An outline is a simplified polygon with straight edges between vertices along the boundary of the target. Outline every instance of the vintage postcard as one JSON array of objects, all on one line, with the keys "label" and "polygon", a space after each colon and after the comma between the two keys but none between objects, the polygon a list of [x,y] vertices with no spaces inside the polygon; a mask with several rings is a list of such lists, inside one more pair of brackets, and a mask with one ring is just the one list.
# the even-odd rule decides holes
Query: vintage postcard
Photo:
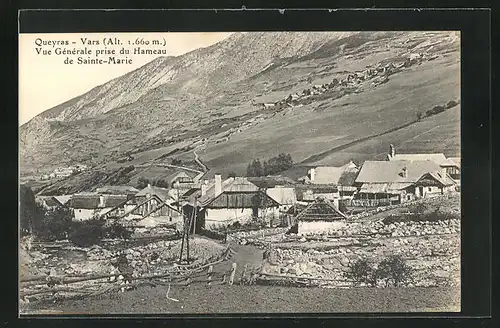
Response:
[{"label": "vintage postcard", "polygon": [[113,314],[322,313],[461,312],[460,226],[461,141],[460,31],[355,31],[305,32],[212,32],[19,34],[20,248],[19,314]]}]

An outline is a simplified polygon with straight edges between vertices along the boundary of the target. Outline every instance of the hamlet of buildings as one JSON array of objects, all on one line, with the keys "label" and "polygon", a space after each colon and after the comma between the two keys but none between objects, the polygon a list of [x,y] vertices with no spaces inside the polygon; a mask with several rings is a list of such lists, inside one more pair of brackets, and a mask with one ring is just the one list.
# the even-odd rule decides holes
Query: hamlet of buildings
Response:
[{"label": "hamlet of buildings", "polygon": [[366,161],[358,167],[353,161],[338,167],[317,166],[309,168],[306,176],[295,180],[285,176],[247,177],[231,177],[224,180],[219,173],[211,180],[202,179],[202,174],[195,175],[180,171],[166,177],[170,189],[149,185],[141,190],[128,186],[103,186],[90,193],[55,196],[37,196],[37,201],[47,208],[68,207],[72,209],[75,220],[86,220],[93,218],[116,219],[139,226],[148,226],[181,224],[186,217],[194,216],[196,228],[207,228],[236,223],[244,224],[258,218],[270,225],[298,223],[303,231],[338,226],[346,216],[338,209],[348,206],[368,208],[402,203],[418,199],[445,194],[456,190],[460,179],[460,158],[447,158],[442,154],[396,154],[392,144],[386,161]]}]

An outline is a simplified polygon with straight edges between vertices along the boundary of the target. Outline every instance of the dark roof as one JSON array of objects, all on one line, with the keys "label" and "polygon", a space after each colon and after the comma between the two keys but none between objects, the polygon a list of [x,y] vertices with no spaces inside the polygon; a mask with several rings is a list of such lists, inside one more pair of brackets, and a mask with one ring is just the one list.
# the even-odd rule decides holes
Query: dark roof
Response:
[{"label": "dark roof", "polygon": [[353,186],[357,177],[359,172],[357,171],[346,171],[342,173],[338,181],[338,185],[347,186]]},{"label": "dark roof", "polygon": [[347,217],[335,207],[335,205],[329,201],[321,198],[317,198],[314,202],[309,205],[301,212],[296,216],[296,220],[323,220],[327,221],[336,220],[346,219]]},{"label": "dark roof", "polygon": [[217,197],[213,199],[208,203],[203,206],[209,208],[253,208],[257,206],[260,207],[264,206],[271,207],[275,207],[281,205],[265,193],[261,191],[225,191]]},{"label": "dark roof", "polygon": [[[110,208],[118,206],[127,202],[128,198],[126,195],[110,195],[88,194],[76,194],[72,196],[70,203],[70,207],[77,209],[91,209],[106,208]],[[100,197],[103,197],[103,204],[104,205],[100,206]]]},{"label": "dark roof", "polygon": [[[240,177],[231,177],[221,182],[221,192],[256,192],[259,188],[252,183],[246,178]],[[208,187],[204,196],[201,196],[199,200],[201,205],[204,206],[210,203],[215,197],[215,181],[213,181]]]},{"label": "dark roof", "polygon": [[169,189],[152,186],[149,185],[143,189],[142,189],[134,196],[138,197],[150,195],[155,195],[157,196],[164,201],[168,200],[170,198],[169,193]]},{"label": "dark roof", "polygon": [[70,203],[72,208],[81,209],[97,209],[99,205],[100,200],[100,196],[96,194],[94,195],[90,195],[76,194],[72,196]]},{"label": "dark roof", "polygon": [[103,196],[104,200],[104,206],[102,207],[115,207],[120,205],[126,203],[128,199],[126,195],[105,195]]}]

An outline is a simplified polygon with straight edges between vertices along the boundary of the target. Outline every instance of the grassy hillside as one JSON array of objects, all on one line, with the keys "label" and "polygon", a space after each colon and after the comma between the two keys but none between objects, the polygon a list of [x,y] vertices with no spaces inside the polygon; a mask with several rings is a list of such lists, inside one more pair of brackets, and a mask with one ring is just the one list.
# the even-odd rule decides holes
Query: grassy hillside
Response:
[{"label": "grassy hillside", "polygon": [[[216,45],[180,57],[158,60],[100,87],[33,120],[21,128],[21,171],[38,168],[46,169],[76,162],[92,163],[98,171],[114,170],[132,165],[139,166],[154,163],[170,163],[174,158],[192,163],[195,151],[212,172],[244,174],[248,163],[255,158],[267,159],[283,152],[290,153],[298,166],[323,165],[340,165],[349,161],[382,158],[392,142],[398,152],[443,152],[449,156],[458,156],[460,147],[460,105],[441,113],[416,120],[420,115],[437,106],[460,100],[460,75],[459,40],[454,32],[313,33],[295,33],[254,33],[238,34]],[[138,86],[132,95],[126,92],[132,84]],[[280,103],[264,109],[262,103]],[[411,56],[418,56],[419,60],[410,60]],[[289,102],[293,94],[295,102]]]}]

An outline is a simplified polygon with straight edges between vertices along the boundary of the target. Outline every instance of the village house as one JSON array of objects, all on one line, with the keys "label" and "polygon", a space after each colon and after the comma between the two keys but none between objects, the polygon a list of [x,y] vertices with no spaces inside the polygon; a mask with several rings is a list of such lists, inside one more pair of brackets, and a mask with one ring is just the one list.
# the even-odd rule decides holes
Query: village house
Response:
[{"label": "village house", "polygon": [[289,208],[297,203],[297,199],[295,189],[296,182],[291,179],[287,177],[276,175],[269,175],[271,176],[259,177],[248,177],[247,180],[257,186],[261,190],[265,190],[266,194],[280,204],[280,212],[286,212]]},{"label": "village house", "polygon": [[338,207],[340,196],[338,188],[339,187],[329,184],[324,185],[320,184],[311,184],[307,185],[297,185],[295,186],[297,201],[301,203],[309,203],[314,202],[318,198],[325,199],[331,201],[334,205]]},{"label": "village house", "polygon": [[298,234],[317,233],[335,230],[345,226],[347,217],[332,203],[326,199],[319,197],[312,202],[295,217],[295,229]]},{"label": "village house", "polygon": [[149,227],[163,225],[178,225],[183,223],[183,216],[180,210],[169,204],[168,204],[155,193],[148,193],[146,197],[141,196],[136,198],[130,199],[124,204],[121,204],[101,216],[101,218],[111,218],[133,222],[135,226],[140,226]]},{"label": "village house", "polygon": [[169,196],[177,201],[180,200],[181,196],[189,190],[196,186],[199,178],[202,174],[187,173],[186,171],[177,171],[167,176],[165,180],[167,181],[170,187]]},{"label": "village house", "polygon": [[65,204],[60,202],[59,199],[54,196],[35,196],[35,201],[40,205],[47,210],[53,210],[65,206]]},{"label": "village house", "polygon": [[99,218],[108,212],[117,208],[117,207],[124,206],[128,199],[126,195],[102,195],[95,193],[83,193],[79,194],[74,194],[71,199],[70,203],[70,207],[73,211],[74,216],[74,220],[79,221],[88,220],[94,218]]},{"label": "village house", "polygon": [[401,203],[419,198],[427,197],[431,197],[451,192],[455,190],[455,183],[447,173],[445,169],[431,160],[415,161],[392,160],[390,161],[366,161],[363,165],[355,181],[359,188],[359,192],[356,198],[351,202],[355,206],[377,206]]},{"label": "village house", "polygon": [[137,192],[134,196],[134,199],[135,197],[137,203],[140,203],[145,200],[150,198],[151,196],[155,196],[159,198],[162,202],[168,203],[172,203],[173,202],[175,198],[171,195],[171,191],[172,189],[163,188],[155,186],[148,184],[146,187]]},{"label": "village house", "polygon": [[[340,198],[352,198],[357,189],[354,185],[355,179],[360,169],[351,161],[348,163],[339,167],[322,166],[309,169],[307,177],[308,178],[303,180],[313,184],[333,185],[337,187]],[[331,198],[327,197],[325,198],[329,199]]]},{"label": "village house", "polygon": [[389,153],[387,157],[389,161],[396,161],[400,160],[413,161],[418,161],[429,160],[434,162],[446,170],[446,171],[455,182],[460,183],[460,167],[459,160],[455,162],[452,158],[448,158],[442,153],[429,153],[407,154],[398,154],[396,153],[394,145],[391,144]]},{"label": "village house", "polygon": [[184,206],[186,212],[191,212],[193,208],[197,208],[196,214],[197,226],[208,228],[212,226],[229,225],[235,222],[242,224],[250,222],[253,219],[261,219],[271,224],[271,221],[279,219],[279,203],[270,197],[263,191],[243,177],[235,177],[229,178],[223,181],[220,174],[216,174],[213,183],[209,183],[205,181],[201,183],[200,194],[200,198],[191,203]]}]

